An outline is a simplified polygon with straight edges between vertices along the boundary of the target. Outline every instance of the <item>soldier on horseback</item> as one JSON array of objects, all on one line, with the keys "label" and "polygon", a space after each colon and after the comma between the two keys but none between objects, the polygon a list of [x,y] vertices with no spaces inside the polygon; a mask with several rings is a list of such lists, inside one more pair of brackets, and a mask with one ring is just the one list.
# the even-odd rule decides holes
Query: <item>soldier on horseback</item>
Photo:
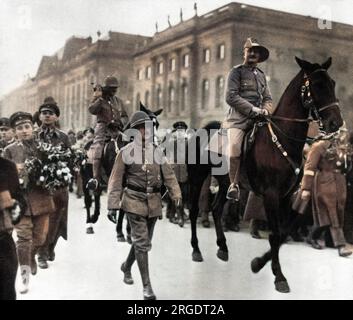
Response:
[{"label": "soldier on horseback", "polygon": [[118,130],[122,130],[128,121],[128,117],[123,104],[122,100],[115,95],[119,86],[117,78],[113,76],[109,76],[105,78],[103,87],[99,86],[95,87],[95,89],[92,103],[89,107],[89,112],[92,114],[97,116],[97,122],[95,128],[95,137],[93,143],[90,148],[88,155],[92,163],[93,169],[93,178],[88,183],[87,187],[94,190],[97,190],[101,176],[101,159],[108,129]]},{"label": "soldier on horseback", "polygon": [[226,96],[226,101],[230,108],[225,120],[222,124],[222,128],[227,129],[229,148],[228,154],[229,158],[229,176],[231,184],[228,190],[227,198],[234,201],[239,201],[240,193],[239,184],[239,172],[242,142],[246,132],[254,125],[254,118],[260,115],[268,115],[272,108],[272,98],[264,72],[257,67],[257,64],[263,62],[268,59],[269,55],[268,49],[258,44],[256,40],[248,38],[244,46],[244,60],[243,64],[233,67],[228,77],[228,82]]}]

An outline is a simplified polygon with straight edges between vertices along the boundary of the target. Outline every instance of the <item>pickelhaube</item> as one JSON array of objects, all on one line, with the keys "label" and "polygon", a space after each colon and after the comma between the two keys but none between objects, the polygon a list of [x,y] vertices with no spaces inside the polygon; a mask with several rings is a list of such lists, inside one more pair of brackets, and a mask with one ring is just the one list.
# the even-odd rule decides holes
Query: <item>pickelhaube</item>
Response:
[{"label": "pickelhaube", "polygon": [[107,76],[104,80],[104,87],[116,88],[119,87],[118,81],[116,77],[112,76]]},{"label": "pickelhaube", "polygon": [[49,110],[53,112],[59,117],[60,115],[60,110],[58,106],[57,107],[57,102],[55,101],[53,97],[49,96],[45,98],[43,103],[39,108],[39,112],[41,112],[45,110]]},{"label": "pickelhaube", "polygon": [[257,40],[252,38],[247,38],[247,39],[244,45],[244,49],[256,48],[259,50],[260,56],[259,63],[262,62],[263,62],[269,58],[269,50],[265,47],[259,44]]},{"label": "pickelhaube", "polygon": [[11,127],[14,128],[19,125],[28,122],[33,124],[33,119],[31,114],[26,112],[18,111],[20,112],[15,112],[15,113],[11,115],[10,120]]},{"label": "pickelhaube", "polygon": [[145,123],[146,122],[151,121],[151,120],[147,114],[145,112],[141,111],[136,111],[132,116],[130,122],[130,126],[131,128],[135,128],[140,125]]}]

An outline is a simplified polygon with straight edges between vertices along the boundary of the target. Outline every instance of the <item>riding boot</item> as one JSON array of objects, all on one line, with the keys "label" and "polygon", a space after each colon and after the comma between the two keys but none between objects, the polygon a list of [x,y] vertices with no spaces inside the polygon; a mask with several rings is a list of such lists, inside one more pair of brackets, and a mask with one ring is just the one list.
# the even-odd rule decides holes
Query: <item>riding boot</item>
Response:
[{"label": "riding boot", "polygon": [[31,269],[31,267],[27,265],[21,265],[20,268],[21,275],[21,279],[20,283],[19,292],[22,294],[24,294],[28,292],[29,285],[29,281]]},{"label": "riding boot", "polygon": [[126,260],[121,266],[121,270],[124,274],[124,278],[123,280],[125,284],[132,285],[134,282],[131,273],[131,268],[135,260],[135,251],[133,246],[132,245],[130,251]]},{"label": "riding boot", "polygon": [[240,158],[238,157],[230,157],[229,172],[229,176],[231,184],[230,185],[227,192],[227,199],[233,201],[239,201],[240,199],[239,177],[240,169]]},{"label": "riding boot", "polygon": [[101,160],[99,159],[94,159],[92,162],[92,164],[93,178],[92,178],[87,182],[87,186],[86,187],[90,190],[96,191],[98,188],[101,175]]},{"label": "riding boot", "polygon": [[148,263],[148,252],[140,252],[136,251],[135,254],[142,280],[143,288],[143,294],[144,300],[156,300],[156,297],[152,289],[152,287],[150,281]]},{"label": "riding boot", "polygon": [[258,220],[254,219],[251,219],[250,224],[250,235],[255,239],[261,239],[261,235],[259,234],[258,227]]}]

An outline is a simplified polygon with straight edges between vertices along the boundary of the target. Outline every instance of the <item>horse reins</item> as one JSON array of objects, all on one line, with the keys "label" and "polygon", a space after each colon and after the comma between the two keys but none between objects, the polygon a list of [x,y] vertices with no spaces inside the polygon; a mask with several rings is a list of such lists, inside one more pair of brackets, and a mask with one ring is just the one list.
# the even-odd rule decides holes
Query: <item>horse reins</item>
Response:
[{"label": "horse reins", "polygon": [[[288,135],[272,120],[277,120],[284,121],[302,123],[309,123],[314,120],[309,118],[303,119],[291,118],[273,115],[269,115],[265,117],[272,141],[292,167],[296,176],[300,174],[302,167],[303,161],[299,168],[288,154],[279,141],[277,136],[274,132],[272,126],[275,127],[278,132],[289,140],[301,143],[312,142],[317,141],[322,139],[322,137],[318,138],[313,138],[299,139]],[[303,107],[312,111],[313,111],[317,119],[321,122],[321,118],[319,113],[329,108],[338,106],[338,100],[325,106],[318,108],[315,107],[310,91],[310,82],[308,76],[304,73],[304,84],[301,88],[301,99]],[[322,71],[327,72],[327,69],[322,69],[315,70],[312,74],[316,72]],[[306,101],[306,95],[309,98]]]}]

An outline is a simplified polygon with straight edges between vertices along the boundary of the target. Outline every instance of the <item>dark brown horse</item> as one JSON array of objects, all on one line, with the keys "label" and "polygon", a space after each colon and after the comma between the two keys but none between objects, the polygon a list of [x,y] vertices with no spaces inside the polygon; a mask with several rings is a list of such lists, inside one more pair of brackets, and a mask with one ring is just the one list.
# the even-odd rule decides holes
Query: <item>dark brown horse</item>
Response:
[{"label": "dark brown horse", "polygon": [[266,213],[271,232],[269,239],[271,249],[262,256],[254,259],[251,264],[252,271],[256,273],[262,269],[268,261],[272,260],[272,270],[275,277],[275,288],[281,292],[289,292],[289,286],[285,277],[282,272],[279,260],[279,250],[290,230],[286,222],[290,221],[290,203],[289,199],[299,181],[299,172],[302,166],[302,155],[308,129],[308,117],[311,113],[313,118],[319,120],[324,130],[328,133],[336,132],[343,123],[337,99],[335,95],[335,83],[326,72],[331,64],[331,57],[323,65],[315,64],[296,58],[301,70],[289,84],[281,98],[275,112],[269,119],[273,133],[267,124],[259,129],[253,146],[245,159],[246,169],[250,184],[255,192],[263,196]]},{"label": "dark brown horse", "polygon": [[[272,260],[272,269],[275,276],[275,285],[277,290],[281,292],[289,292],[289,287],[287,281],[282,272],[278,257],[279,249],[287,237],[292,225],[296,225],[295,219],[291,216],[290,203],[290,196],[299,182],[302,166],[303,149],[307,134],[310,114],[322,124],[324,130],[329,133],[337,131],[343,123],[334,90],[335,83],[326,72],[331,64],[331,58],[323,64],[312,63],[296,58],[301,70],[290,83],[282,96],[274,114],[260,122],[271,124],[271,128],[266,124],[258,129],[255,140],[245,159],[247,176],[248,181],[255,192],[264,197],[264,203],[271,233],[269,240],[271,249],[262,256],[254,259],[251,264],[252,272],[259,272],[269,260]],[[214,166],[211,162],[204,164],[198,163],[188,165],[191,207],[190,214],[192,237],[191,242],[193,249],[192,257],[194,261],[203,261],[196,233],[196,222],[198,211],[198,199],[203,181],[211,171]],[[213,209],[213,213],[217,235],[217,243],[219,247],[217,255],[221,260],[228,261],[228,251],[224,234],[220,224],[221,215],[226,206],[226,194],[229,182],[228,175],[216,175],[220,188]],[[205,150],[198,145],[196,159],[200,159],[200,154]]]}]

